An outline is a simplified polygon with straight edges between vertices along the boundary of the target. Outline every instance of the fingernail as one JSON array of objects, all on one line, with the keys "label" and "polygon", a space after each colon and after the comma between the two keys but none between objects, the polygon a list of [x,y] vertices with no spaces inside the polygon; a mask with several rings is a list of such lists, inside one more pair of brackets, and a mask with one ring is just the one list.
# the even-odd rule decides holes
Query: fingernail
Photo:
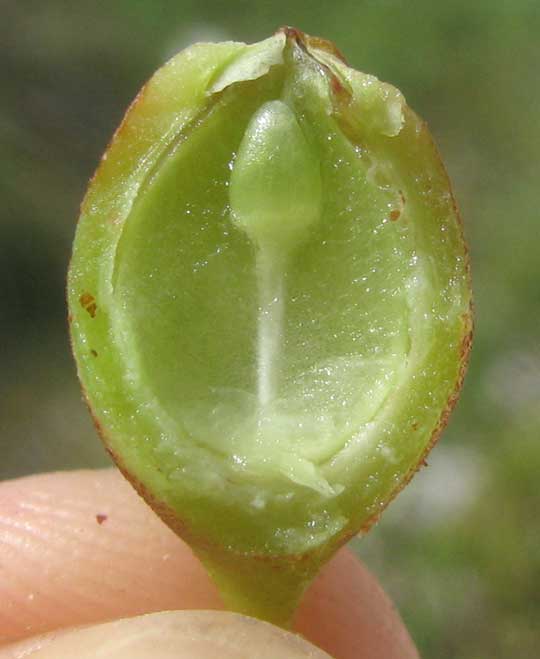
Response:
[{"label": "fingernail", "polygon": [[328,655],[298,636],[267,623],[233,613],[217,611],[171,611],[118,620],[113,622],[50,634],[39,639],[33,639],[0,652],[0,659],[64,659],[76,657],[82,659],[147,659],[233,659],[331,659]]}]

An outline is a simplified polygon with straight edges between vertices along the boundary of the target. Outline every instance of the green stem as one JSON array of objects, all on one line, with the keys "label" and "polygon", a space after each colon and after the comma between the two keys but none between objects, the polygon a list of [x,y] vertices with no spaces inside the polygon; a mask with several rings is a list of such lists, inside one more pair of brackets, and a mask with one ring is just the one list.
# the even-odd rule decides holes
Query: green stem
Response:
[{"label": "green stem", "polygon": [[246,615],[267,621],[284,628],[290,628],[294,614],[305,590],[317,573],[320,566],[319,561],[309,556],[283,558],[262,557],[219,552],[218,556],[214,551],[208,552],[203,550],[196,552],[210,575],[218,587],[225,606],[229,609]]}]

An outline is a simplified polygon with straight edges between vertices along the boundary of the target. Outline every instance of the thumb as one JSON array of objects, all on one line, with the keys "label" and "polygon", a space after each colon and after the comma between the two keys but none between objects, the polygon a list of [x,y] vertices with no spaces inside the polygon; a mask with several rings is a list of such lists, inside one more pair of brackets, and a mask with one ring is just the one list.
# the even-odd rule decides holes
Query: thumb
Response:
[{"label": "thumb", "polygon": [[213,611],[171,611],[123,619],[98,625],[55,633],[39,638],[32,639],[0,651],[0,659],[73,659],[93,659],[98,656],[102,659],[208,659],[277,659],[330,659],[329,655],[311,645],[299,636],[285,631],[267,623],[233,613]]}]

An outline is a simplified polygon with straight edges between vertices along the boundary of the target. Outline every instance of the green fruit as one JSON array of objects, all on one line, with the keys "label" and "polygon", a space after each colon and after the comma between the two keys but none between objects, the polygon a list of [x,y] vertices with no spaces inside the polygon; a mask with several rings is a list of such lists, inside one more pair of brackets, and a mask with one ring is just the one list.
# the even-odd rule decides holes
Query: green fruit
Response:
[{"label": "green fruit", "polygon": [[461,385],[470,345],[471,301],[466,248],[449,181],[425,124],[408,108],[399,90],[348,67],[330,43],[285,28],[260,44],[197,44],[180,53],[157,72],[135,100],[107,150],[85,198],[75,240],[68,285],[72,340],[81,382],[103,440],[118,466],[167,524],[188,541],[214,577],[230,607],[286,625],[305,586],[339,546],[372,523],[419,466],[447,420]]}]

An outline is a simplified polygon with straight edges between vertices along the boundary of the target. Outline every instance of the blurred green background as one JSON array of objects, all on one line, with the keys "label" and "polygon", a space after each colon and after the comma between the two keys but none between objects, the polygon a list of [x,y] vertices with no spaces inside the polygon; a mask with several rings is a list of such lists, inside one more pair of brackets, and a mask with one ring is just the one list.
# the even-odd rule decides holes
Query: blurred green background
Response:
[{"label": "blurred green background", "polygon": [[476,304],[476,341],[463,395],[446,433],[424,469],[368,536],[354,545],[396,602],[425,658],[538,657],[540,642],[540,186],[540,5],[537,0],[447,2],[382,0],[248,2],[129,0],[90,3],[56,0],[1,2],[0,43],[2,85],[0,95],[0,316],[1,378],[0,415],[2,451],[0,477],[9,478],[39,471],[108,464],[81,400],[68,345],[65,320],[64,281],[79,204],[87,182],[111,134],[139,87],[166,58],[193,41],[234,39],[255,42],[286,23],[335,41],[353,66],[398,85],[412,106],[429,122],[447,164],[464,217],[471,248]]}]

